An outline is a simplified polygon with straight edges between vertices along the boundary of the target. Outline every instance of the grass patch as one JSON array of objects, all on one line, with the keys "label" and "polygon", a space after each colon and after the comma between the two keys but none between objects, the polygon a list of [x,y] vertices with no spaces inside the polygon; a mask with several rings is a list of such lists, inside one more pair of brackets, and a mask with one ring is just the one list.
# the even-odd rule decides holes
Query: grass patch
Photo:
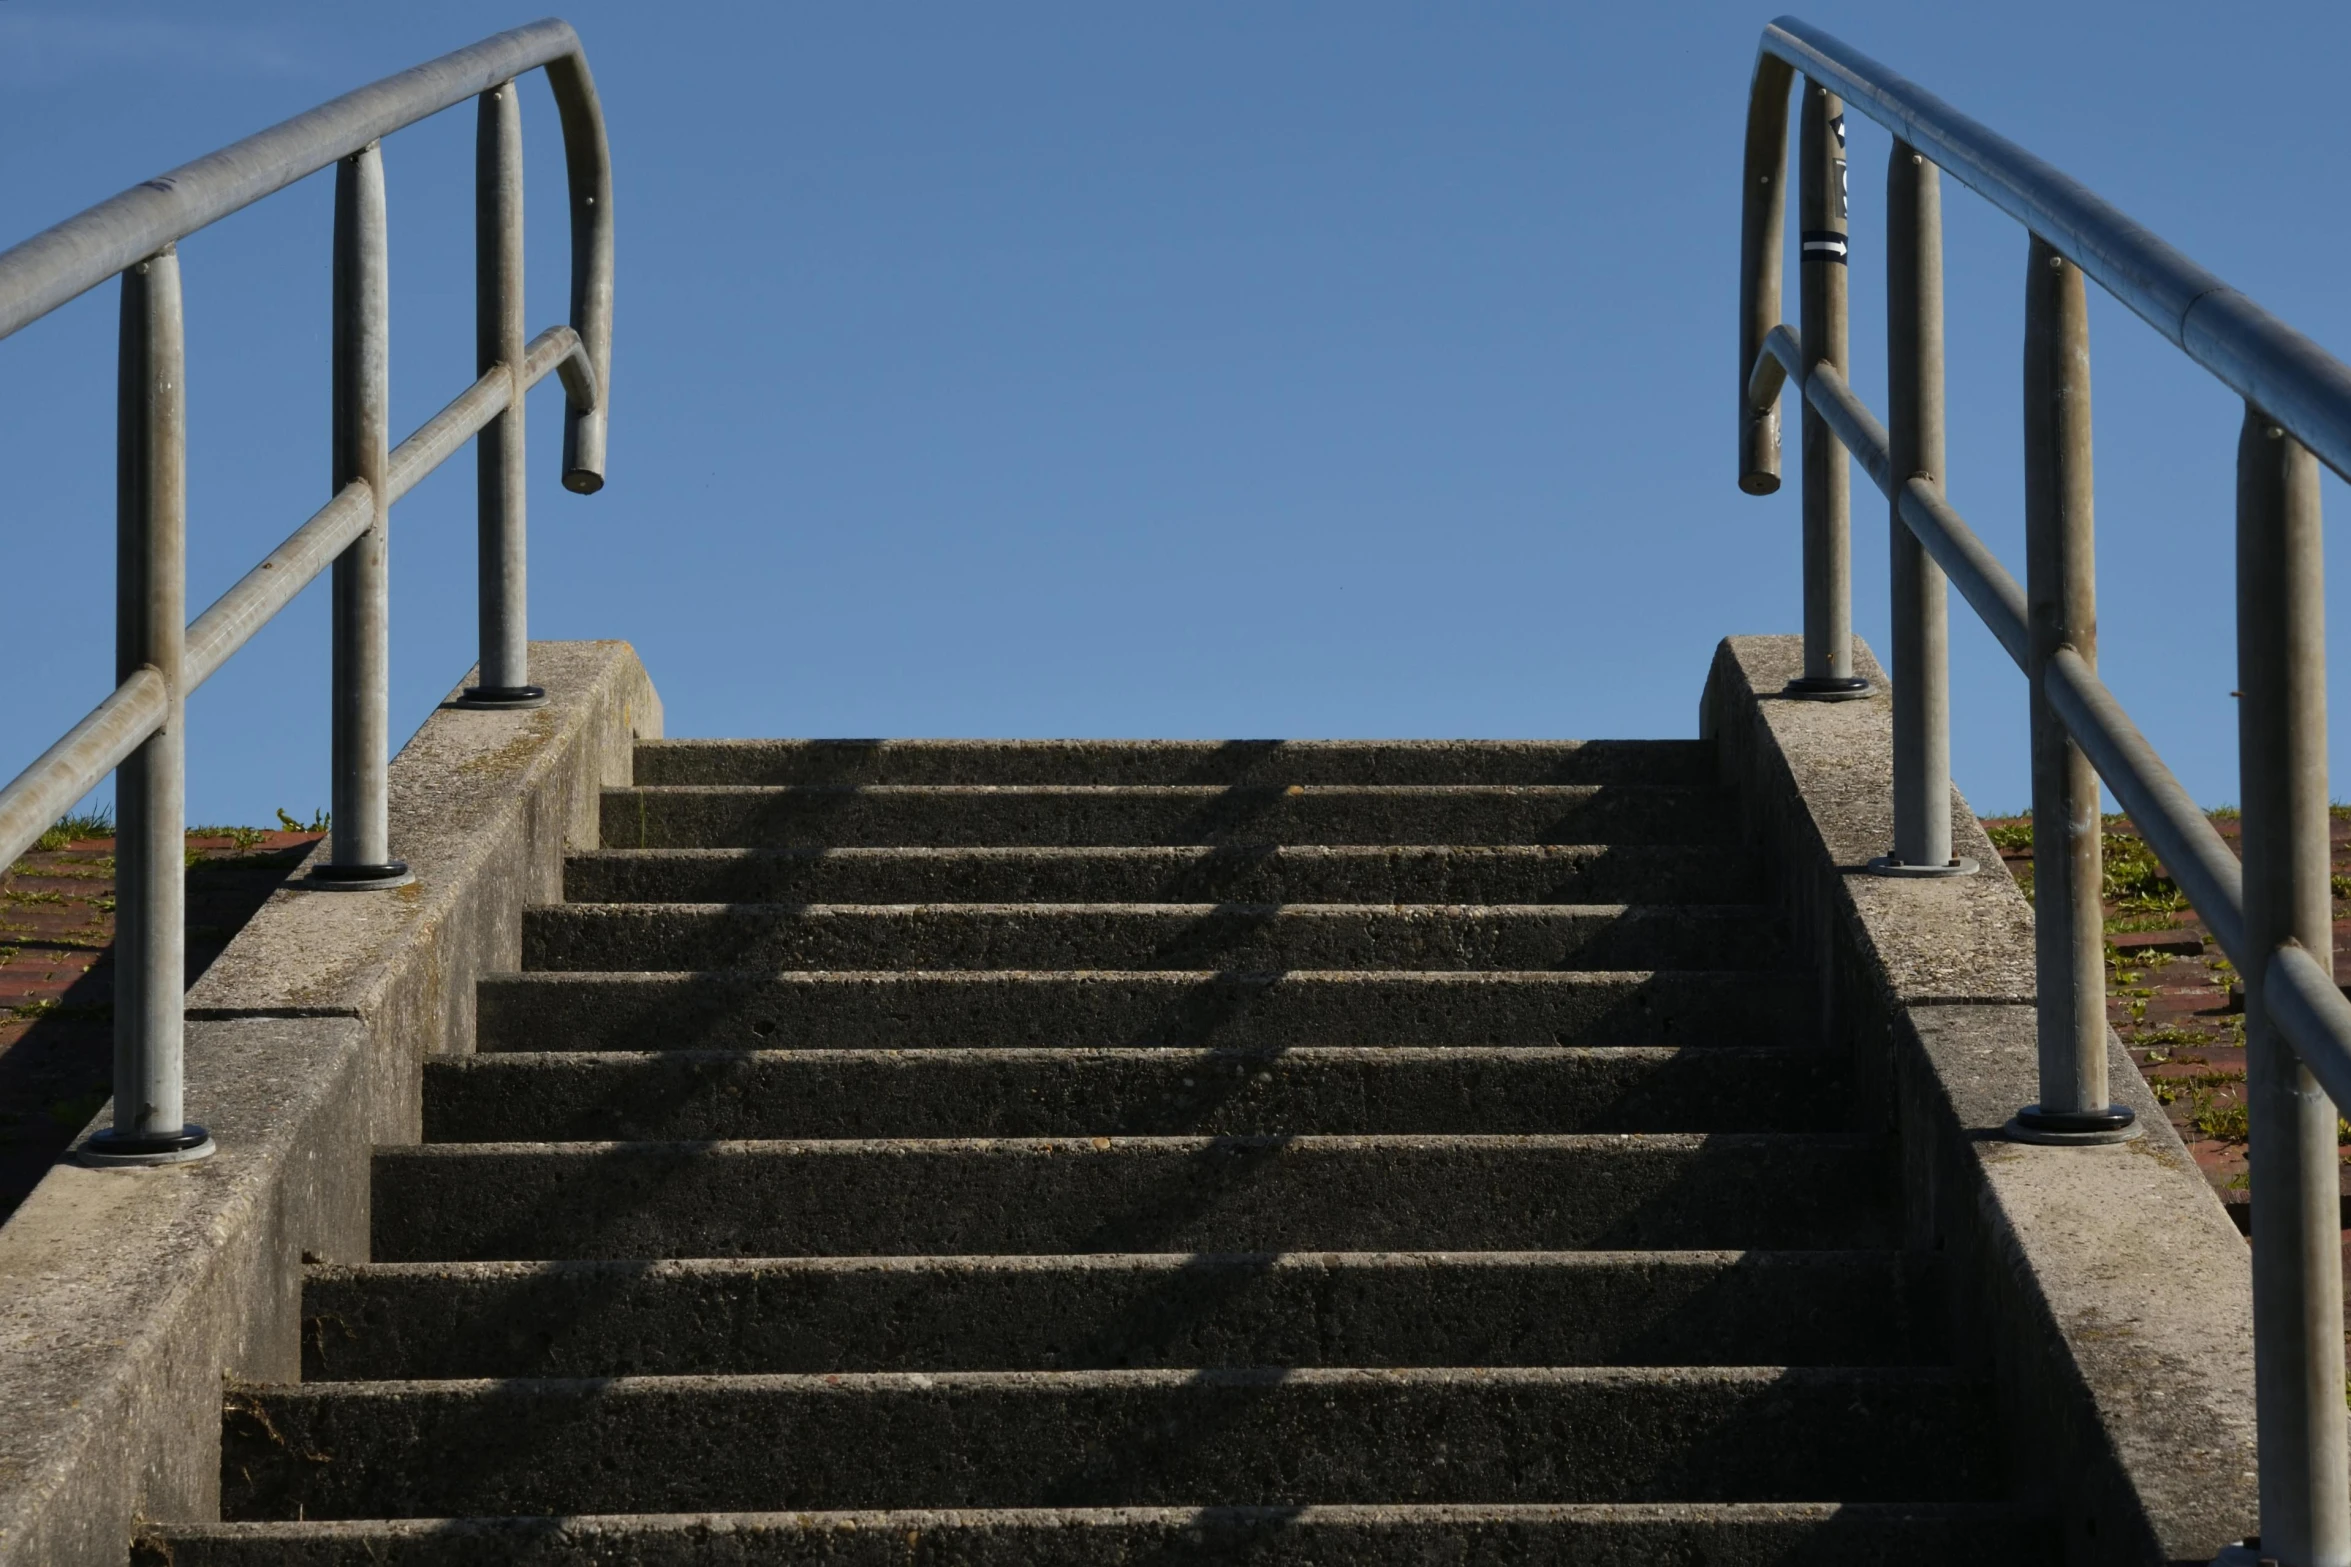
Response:
[{"label": "grass patch", "polygon": [[62,817],[36,840],[34,848],[41,851],[53,851],[65,848],[71,842],[84,839],[112,837],[115,827],[112,809],[108,807],[96,813],[69,814]]},{"label": "grass patch", "polygon": [[2033,829],[2029,817],[2018,822],[1996,825],[1985,825],[1987,835],[1996,848],[2006,851],[2030,852],[2033,844]]},{"label": "grass patch", "polygon": [[2249,1110],[2242,1100],[2223,1105],[2217,1103],[2213,1094],[2208,1090],[2198,1092],[2194,1100],[2193,1127],[2202,1138],[2222,1142],[2245,1142],[2248,1137]]},{"label": "grass patch", "polygon": [[262,842],[266,836],[266,830],[247,826],[198,825],[186,828],[186,836],[190,838],[230,838],[236,851],[245,851]]}]

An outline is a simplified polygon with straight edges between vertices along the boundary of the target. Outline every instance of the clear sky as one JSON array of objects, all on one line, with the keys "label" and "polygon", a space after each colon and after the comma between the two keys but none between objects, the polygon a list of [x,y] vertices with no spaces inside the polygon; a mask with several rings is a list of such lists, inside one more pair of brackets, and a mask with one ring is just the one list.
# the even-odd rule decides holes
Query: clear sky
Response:
[{"label": "clear sky", "polygon": [[[1739,133],[1763,5],[1649,4],[734,5],[583,0],[572,8],[605,100],[615,160],[620,280],[609,488],[585,500],[558,488],[559,392],[533,403],[532,628],[541,637],[630,639],[651,667],[676,735],[1685,736],[1717,637],[1797,628],[1797,499],[1738,493],[1732,423]],[[2180,3],[1820,3],[1801,12],[2057,163],[2339,353],[2351,350],[2341,79],[2351,8],[2278,4],[2253,28]],[[538,14],[488,5],[0,0],[0,244],[339,92]],[[2101,294],[2093,305],[2104,670],[2199,798],[2234,800],[2232,469],[2238,410],[2229,394]],[[193,606],[205,604],[326,498],[330,176],[320,175],[187,242]],[[0,778],[26,763],[106,691],[111,669],[113,288],[104,288],[0,345],[0,581],[6,582]],[[204,821],[305,814],[327,800],[326,605],[316,587],[193,701],[190,812]],[[2022,231],[1959,188],[1948,189],[1953,498],[2018,572]],[[458,109],[389,141],[396,433],[404,434],[471,379],[471,109]],[[404,737],[472,661],[472,462],[460,457],[394,518],[394,728]],[[1980,809],[2026,800],[2024,683],[1955,601],[1955,772]],[[1854,381],[1883,410],[1883,133],[1854,117]],[[526,92],[533,330],[562,318],[567,267],[555,116],[537,77]],[[1857,622],[1885,646],[1885,512],[1856,473]]]}]

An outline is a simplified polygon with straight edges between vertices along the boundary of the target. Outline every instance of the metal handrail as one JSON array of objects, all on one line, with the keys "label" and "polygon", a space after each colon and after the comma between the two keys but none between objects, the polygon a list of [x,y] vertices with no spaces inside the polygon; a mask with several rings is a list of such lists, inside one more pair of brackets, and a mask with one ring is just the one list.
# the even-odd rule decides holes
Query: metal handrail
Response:
[{"label": "metal handrail", "polygon": [[[137,186],[0,253],[0,339],[113,277],[123,280],[118,423],[117,688],[0,792],[0,866],[12,862],[71,804],[116,770],[118,824],[114,1122],[77,1151],[84,1162],[109,1166],[186,1162],[214,1151],[206,1131],[182,1118],[184,701],[258,630],[330,567],[334,581],[333,842],[307,885],[324,890],[382,890],[411,880],[388,844],[388,576],[385,555],[390,506],[464,445],[479,438],[480,682],[461,705],[503,710],[543,706],[546,693],[528,683],[523,461],[525,394],[552,373],[565,387],[564,487],[590,495],[604,484],[613,292],[613,218],[609,156],[602,113],[581,44],[569,24],[552,18],[507,32],[369,85]],[[177,242],[222,218],[330,165],[337,170],[334,248],[334,494],[326,505],[191,623],[184,624],[186,383]],[[397,447],[388,444],[387,224],[380,138],[473,97],[477,102],[477,381]],[[523,342],[520,74],[544,68],[555,98],[566,150],[572,267],[568,322]]]},{"label": "metal handrail", "polygon": [[[2012,1139],[2087,1145],[2136,1136],[2129,1110],[2108,1103],[2098,781],[2113,792],[2245,980],[2262,1556],[2295,1567],[2351,1563],[2351,1474],[2347,1474],[2335,1103],[2351,1104],[2351,1003],[2333,980],[2318,462],[2351,478],[2351,369],[2062,173],[1871,59],[1807,24],[1783,17],[1764,29],[1751,90],[1743,183],[1739,486],[1754,495],[1779,488],[1779,392],[1794,383],[1805,423],[1805,668],[1788,695],[1832,699],[1858,694],[1851,669],[1845,454],[1853,455],[1887,498],[1893,553],[1894,846],[1872,869],[1899,875],[1961,874],[1971,867],[1949,858],[1945,574],[2030,679],[2033,731],[2039,1100],[2008,1124]],[[2242,864],[2096,673],[2086,281],[2095,281],[2247,401],[2238,448],[2238,610]],[[1944,170],[2027,227],[2025,382],[2027,585],[2021,589],[1944,496],[1940,171]],[[1843,110],[1852,106],[1894,134],[1887,175],[1890,431],[1852,393],[1844,327],[1849,212]],[[1788,94],[1803,74],[1801,184],[1802,329],[1780,324]]]}]

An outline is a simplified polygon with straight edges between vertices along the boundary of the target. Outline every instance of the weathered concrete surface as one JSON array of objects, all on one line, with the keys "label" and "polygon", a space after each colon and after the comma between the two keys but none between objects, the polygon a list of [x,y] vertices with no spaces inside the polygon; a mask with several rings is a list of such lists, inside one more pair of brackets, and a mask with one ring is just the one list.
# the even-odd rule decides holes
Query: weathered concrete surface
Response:
[{"label": "weathered concrete surface", "polygon": [[2143,1140],[2115,1147],[2067,1150],[2012,1145],[1997,1134],[2006,1117],[2037,1092],[2030,1008],[1938,1006],[1912,1009],[1896,1037],[1903,1118],[1933,1138],[1910,1155],[1914,1232],[1930,1229],[1953,1263],[1952,1279],[1967,1289],[1979,1357],[1991,1359],[2009,1422],[2032,1438],[2016,1454],[2022,1495],[2047,1498],[2082,1561],[2205,1560],[2215,1548],[2255,1532],[2257,1514],[2249,1251],[2120,1044],[2110,1044],[2110,1082],[2148,1130]]},{"label": "weathered concrete surface", "polygon": [[974,973],[877,971],[842,973],[654,973],[493,975],[479,986],[478,1048],[484,1051],[657,1050],[667,1048],[917,1049],[940,1045],[1021,1046],[1207,1045],[1272,1048],[1321,1042],[1414,1045],[1750,1045],[1813,1040],[1816,985],[1806,976],[1760,972],[1447,974],[1343,971]]},{"label": "weathered concrete surface", "polygon": [[1802,669],[1799,645],[1786,637],[1739,637],[1726,640],[1716,657],[1705,698],[1702,729],[1719,743],[1725,778],[1741,780],[1740,801],[1749,841],[1761,843],[1777,890],[1796,901],[1797,928],[1818,938],[1833,926],[1887,1008],[1933,1002],[2030,1001],[2034,995],[2032,912],[2007,876],[1979,823],[1954,790],[1953,853],[1987,866],[1988,874],[1944,879],[1891,879],[1864,874],[1866,862],[1890,851],[1893,840],[1891,714],[1884,673],[1857,642],[1855,670],[1872,681],[1876,694],[1865,700],[1831,703],[1784,699],[1777,694]]},{"label": "weathered concrete surface", "polygon": [[1259,1051],[1166,1049],[931,1049],[916,1051],[511,1052],[427,1061],[423,1125],[429,1142],[1119,1135],[1246,1135],[1282,1132],[1475,1133],[1631,1132],[1666,1124],[1695,1132],[1841,1129],[1850,1088],[1842,1059],[1813,1048],[1724,1046],[1703,1049],[1538,1047],[1300,1047]]},{"label": "weathered concrete surface", "polygon": [[1149,1138],[424,1145],[378,1151],[372,1255],[386,1261],[660,1257],[1054,1253],[1107,1251],[1870,1247],[1890,1241],[1882,1201],[1889,1152],[1880,1139],[1857,1135],[1659,1134],[1638,1136]]},{"label": "weathered concrete surface", "polygon": [[1889,1251],[1766,1252],[1128,1254],[1062,1257],[846,1258],[376,1265],[311,1269],[304,1285],[304,1381],[1230,1366],[1855,1365],[1925,1363],[1942,1358],[1930,1259]]},{"label": "weathered concrete surface", "polygon": [[1536,907],[1174,904],[1011,904],[883,905],[569,904],[531,909],[523,920],[522,963],[532,971],[704,970],[730,968],[858,971],[896,964],[924,970],[1154,969],[1532,971],[1782,967],[1783,944],[1769,910],[1755,906],[1540,906]]},{"label": "weathered concrete surface", "polygon": [[[2118,1046],[2110,1073],[2117,1097],[2139,1109],[2144,1139],[2108,1149],[2029,1148],[2005,1142],[1997,1128],[2035,1093],[2031,912],[1955,793],[1954,850],[1983,861],[1983,875],[1952,881],[1882,881],[1859,868],[1891,844],[1890,713],[1885,696],[1834,705],[1778,697],[1801,663],[1797,638],[1741,637],[1718,650],[1702,710],[1702,729],[1722,744],[1726,781],[1742,780],[1742,807],[1797,921],[1822,961],[1825,1010],[1865,1080],[1875,1062],[1887,1072],[1877,1102],[1902,1141],[1910,1245],[1946,1253],[1962,1344],[1997,1377],[2017,1499],[2046,1506],[2063,1524],[2069,1563],[2196,1563],[2256,1529],[2249,1258],[2244,1245]],[[1856,669],[1884,691],[1884,672],[1857,646]]]},{"label": "weathered concrete surface", "polygon": [[371,1039],[370,1086],[375,1141],[414,1142],[419,1128],[418,1066],[424,1055],[472,1049],[475,981],[481,973],[518,967],[521,911],[560,898],[564,848],[595,845],[600,792],[631,775],[635,737],[660,734],[661,706],[641,665],[625,642],[533,643],[530,668],[551,699],[538,711],[494,712],[441,707],[403,748],[390,769],[391,844],[416,874],[415,884],[381,895],[308,891],[294,884],[274,895],[194,987],[187,1000],[190,1017],[347,1016],[361,1019]]},{"label": "weathered concrete surface", "polygon": [[1413,1567],[1474,1562],[1480,1567],[1781,1567],[1800,1561],[1810,1567],[2042,1567],[2048,1560],[2044,1529],[1995,1504],[1677,1504],[1348,1506],[831,1512],[825,1513],[589,1516],[508,1520],[224,1525],[182,1531],[138,1555],[135,1567],[601,1567],[624,1560],[633,1567],[1098,1567],[1107,1562],[1158,1567]]},{"label": "weathered concrete surface", "polygon": [[1941,1368],[1614,1368],[1220,1369],[351,1383],[243,1388],[231,1393],[227,1443],[235,1468],[223,1515],[237,1519],[761,1510],[817,1506],[1167,1506],[1206,1494],[1259,1505],[1335,1502],[1804,1500],[1833,1490],[1857,1501],[1989,1499],[1999,1485],[1993,1423],[1984,1390]]},{"label": "weathered concrete surface", "polygon": [[800,740],[676,740],[649,746],[639,753],[636,783],[647,785],[961,784],[1188,785],[1711,784],[1714,770],[1710,748],[1690,740],[1576,741],[1025,740],[804,739]]},{"label": "weathered concrete surface", "polygon": [[629,781],[634,735],[659,732],[660,708],[632,651],[624,643],[534,644],[532,669],[554,700],[537,714],[435,713],[391,765],[392,846],[418,871],[418,885],[385,895],[277,893],[190,994],[189,1113],[212,1129],[223,1150],[209,1162],[160,1172],[53,1170],[0,1234],[0,1563],[7,1567],[119,1567],[136,1519],[214,1518],[220,1493],[220,1378],[289,1378],[299,1366],[297,1280],[304,1257],[354,1261],[367,1255],[371,1145],[417,1135],[421,1058],[470,1045],[473,976],[515,962],[522,905],[558,895],[564,848],[593,844],[601,788]]},{"label": "weathered concrete surface", "polygon": [[1543,845],[1464,847],[1418,846],[1211,846],[1058,848],[610,850],[571,856],[565,869],[565,897],[570,902],[851,903],[1143,902],[1457,904],[1744,903],[1764,895],[1757,863],[1717,845]]},{"label": "weathered concrete surface", "polygon": [[1681,786],[1615,785],[1375,786],[1335,785],[1131,786],[806,785],[777,788],[689,786],[611,790],[603,798],[603,842],[613,848],[680,848],[751,846],[1138,846],[1307,843],[1334,845],[1459,844],[1713,843],[1723,840],[1723,800],[1714,790]]},{"label": "weathered concrete surface", "polygon": [[187,1105],[214,1133],[222,1151],[200,1164],[148,1172],[55,1168],[0,1230],[0,1561],[15,1567],[115,1567],[138,1517],[216,1517],[220,1489],[220,1377],[287,1378],[298,1368],[299,1259],[364,1260],[368,1243],[364,1030],[351,1019],[236,1021],[190,1025],[187,1054]]}]

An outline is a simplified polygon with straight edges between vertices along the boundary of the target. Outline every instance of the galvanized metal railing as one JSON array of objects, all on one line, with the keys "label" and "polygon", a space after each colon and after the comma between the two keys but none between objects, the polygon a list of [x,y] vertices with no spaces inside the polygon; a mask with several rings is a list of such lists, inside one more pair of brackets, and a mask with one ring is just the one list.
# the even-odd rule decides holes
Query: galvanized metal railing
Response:
[{"label": "galvanized metal railing", "polygon": [[[115,276],[121,279],[117,497],[117,688],[0,792],[0,867],[12,862],[63,812],[114,769],[118,836],[113,1124],[77,1151],[85,1163],[120,1166],[186,1162],[214,1151],[204,1128],[185,1122],[182,1087],[185,698],[315,578],[332,566],[332,823],[330,853],[307,882],[318,890],[387,890],[412,879],[388,842],[389,508],[420,480],[478,435],[480,682],[461,698],[469,707],[533,708],[547,699],[527,678],[524,394],[552,372],[566,389],[563,484],[588,494],[603,486],[613,287],[611,176],[602,115],[582,47],[569,24],[549,19],[499,35],[363,88],[147,182],[0,253],[0,339]],[[332,499],[190,625],[185,618],[185,381],[178,240],[331,164],[337,168],[333,236]],[[471,98],[477,98],[477,381],[399,446],[389,444],[387,210],[379,138]],[[519,75],[544,67],[563,125],[569,188],[572,270],[569,320],[524,343]]]},{"label": "galvanized metal railing", "polygon": [[[1739,376],[1740,486],[1755,495],[1779,488],[1778,393],[1792,381],[1803,399],[1804,673],[1788,694],[1823,699],[1862,694],[1851,660],[1846,452],[1858,460],[1890,503],[1896,842],[1876,868],[1895,874],[1963,874],[1951,855],[1946,676],[1946,576],[2028,676],[2036,856],[2039,1099],[2009,1123],[2012,1138],[2054,1144],[2110,1142],[2135,1134],[2129,1111],[2108,1101],[2098,782],[2104,779],[2244,978],[2248,1051],[2261,1556],[2294,1567],[2342,1567],[2351,1562],[2335,1104],[2351,1102],[2351,1005],[2333,982],[2319,462],[2351,478],[2351,370],[2066,176],[1858,51],[1790,17],[1763,31],[1746,136]],[[2237,585],[2242,837],[2241,865],[2097,675],[2086,280],[2096,282],[2246,400],[2237,447]],[[2026,585],[2021,589],[1946,500],[1939,171],[1945,170],[2027,228],[2024,354]],[[1844,320],[1849,241],[1844,113],[1851,106],[1893,133],[1887,184],[1889,431],[1854,396]],[[1780,324],[1788,96],[1800,73],[1801,327]]]}]

